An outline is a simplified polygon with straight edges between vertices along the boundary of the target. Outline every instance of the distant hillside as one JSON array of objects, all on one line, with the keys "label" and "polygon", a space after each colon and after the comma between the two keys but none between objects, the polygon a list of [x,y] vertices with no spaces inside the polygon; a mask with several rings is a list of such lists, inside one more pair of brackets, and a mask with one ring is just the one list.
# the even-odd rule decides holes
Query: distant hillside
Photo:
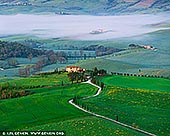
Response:
[{"label": "distant hillside", "polygon": [[41,55],[43,55],[46,53],[40,50],[31,48],[27,46],[25,46],[19,43],[15,42],[8,42],[0,41],[0,60],[2,60],[13,57],[21,57],[25,58],[29,57],[30,54],[32,54],[32,57],[37,57]]},{"label": "distant hillside", "polygon": [[[66,53],[62,52],[63,51],[59,52],[55,52],[51,50],[43,50],[32,48],[30,47],[17,42],[10,42],[0,41],[0,60],[3,60],[16,57],[27,58],[32,59],[34,57],[41,57],[41,60],[44,60],[44,63],[52,64],[58,62],[56,61],[60,61],[60,63],[65,61],[66,59]],[[46,60],[45,58],[46,56]]]},{"label": "distant hillside", "polygon": [[[6,14],[8,10],[8,13],[14,13],[33,12],[44,12],[63,13],[76,14],[84,13],[85,14],[114,14],[135,13],[149,13],[156,12],[169,11],[170,9],[170,1],[168,0],[1,0],[0,3],[0,10],[3,11],[1,14]],[[11,10],[14,9],[16,10]]]}]

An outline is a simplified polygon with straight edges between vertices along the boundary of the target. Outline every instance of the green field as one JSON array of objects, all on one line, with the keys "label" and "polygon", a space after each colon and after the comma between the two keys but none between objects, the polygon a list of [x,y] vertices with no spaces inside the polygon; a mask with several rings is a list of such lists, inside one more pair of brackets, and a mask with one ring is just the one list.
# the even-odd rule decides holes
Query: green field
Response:
[{"label": "green field", "polygon": [[144,89],[153,91],[154,90],[160,92],[170,92],[170,81],[169,79],[157,78],[138,77],[120,76],[109,76],[107,77],[102,79],[101,81],[105,83],[106,85],[117,86],[127,88],[133,88]]},{"label": "green field", "polygon": [[138,65],[134,65],[129,63],[123,63],[119,61],[114,61],[106,59],[100,58],[96,58],[98,59],[90,59],[81,61],[75,64],[82,67],[86,69],[93,69],[95,67],[102,69],[106,69],[108,73],[117,71],[118,72],[130,72],[134,73],[138,72],[139,67],[140,68]]},{"label": "green field", "polygon": [[57,86],[61,85],[62,81],[65,84],[69,84],[70,82],[68,78],[67,77],[67,73],[62,73],[64,74],[59,74],[45,75],[39,76],[39,75],[26,78],[18,78],[18,79],[7,82],[4,82],[0,83],[0,85],[3,85],[1,86],[8,84],[8,87],[12,87],[14,86],[22,88],[32,88],[36,87],[49,86],[55,86],[53,85]]},{"label": "green field", "polygon": [[170,109],[169,107],[170,103],[170,94],[169,90],[170,86],[170,79],[160,79],[137,77],[110,76],[104,77],[100,79],[105,85],[103,92],[99,96],[92,99],[81,100],[88,105],[90,109],[96,113],[115,119],[117,115],[119,121],[147,131],[153,133],[157,135],[168,136],[170,129],[170,121],[169,117]]},{"label": "green field", "polygon": [[69,104],[68,105],[68,100],[72,98],[76,95],[85,96],[94,94],[96,90],[95,88],[89,85],[83,85],[85,84],[81,85],[74,85],[67,87],[44,88],[40,89],[36,89],[30,90],[35,92],[35,94],[19,98],[10,99],[6,100],[1,100],[0,103],[0,112],[1,112],[0,116],[1,120],[0,125],[0,130],[20,130],[28,127],[32,127],[38,125],[47,124],[56,122],[63,121],[75,118],[84,117],[82,116],[88,115],[78,110]]},{"label": "green field", "polygon": [[90,69],[95,67],[102,68],[106,69],[109,72],[125,72],[138,73],[138,69],[140,68],[144,74],[155,75],[161,76],[168,77],[170,76],[170,60],[169,62],[170,54],[169,50],[170,46],[169,47],[170,39],[170,31],[168,30],[161,30],[163,31],[159,31],[146,34],[138,36],[125,38],[121,39],[115,39],[115,40],[111,42],[111,40],[101,42],[100,44],[105,46],[109,46],[119,48],[128,48],[129,43],[132,43],[140,45],[150,45],[157,48],[157,51],[147,50],[131,50],[119,52],[120,55],[115,56],[114,54],[108,55],[101,58],[93,59],[80,62],[76,64],[79,65],[85,68],[89,68]]},{"label": "green field", "polygon": [[[24,97],[8,99],[0,100],[0,116],[1,120],[0,125],[0,130],[6,130],[10,131],[14,130],[18,131],[19,130],[24,131],[22,130],[36,131],[40,130],[45,131],[49,130],[53,131],[64,130],[68,136],[76,136],[78,133],[80,136],[87,135],[91,136],[116,135],[136,136],[135,135],[143,136],[143,134],[115,124],[109,121],[94,117],[77,109],[68,103],[68,100],[77,96],[83,97],[92,95],[96,93],[97,90],[98,89],[88,84],[71,84],[68,79],[68,78],[65,72],[64,74],[60,74],[46,75],[46,77],[39,76],[27,78],[23,78],[10,81],[8,81],[8,86],[16,84],[16,87],[23,87],[28,91],[35,92],[32,94]],[[61,86],[61,81],[64,81],[64,84],[67,84],[67,86]],[[37,86],[42,88],[31,88],[31,86]],[[0,84],[7,85],[5,82]],[[41,86],[46,85],[43,87]]]},{"label": "green field", "polygon": [[[147,75],[153,75],[166,77],[170,77],[170,70],[168,65],[161,64],[164,68],[161,68],[157,62],[155,58],[155,63],[157,63],[157,65],[150,65],[148,60],[147,64],[140,64],[140,62],[145,62],[143,61],[144,57],[142,60],[139,61],[136,57],[136,59],[135,61],[135,58],[133,59],[134,61],[130,62],[131,61],[125,62],[127,61],[122,61],[121,58],[127,58],[127,60],[132,58],[132,56],[137,56],[139,59],[141,54],[142,55],[142,53],[136,54],[137,53],[133,54],[134,53],[130,54],[128,55],[130,55],[128,59],[127,55],[118,57],[120,58],[119,60],[117,56],[117,58],[113,59],[114,57],[113,58],[108,56],[101,58],[92,59],[84,60],[80,61],[75,64],[78,66],[80,66],[86,69],[92,69],[95,67],[103,69],[106,69],[108,73],[115,72],[130,73],[134,73],[138,74],[139,72],[139,68],[142,72],[142,74]],[[166,56],[163,63],[167,63],[168,64],[168,60],[166,57],[168,56]],[[149,58],[145,58],[146,60]],[[136,62],[138,63],[133,63],[136,61]],[[145,54],[145,53],[143,54],[144,56]]]},{"label": "green field", "polygon": [[86,116],[86,117],[77,118],[64,121],[60,122],[37,126],[31,128],[23,129],[28,131],[37,130],[45,131],[50,130],[56,130],[57,127],[60,130],[64,130],[66,131],[66,135],[71,136],[78,136],[76,135],[83,136],[146,136],[133,130],[131,130],[127,128],[122,127],[111,122],[106,120],[90,116]]}]

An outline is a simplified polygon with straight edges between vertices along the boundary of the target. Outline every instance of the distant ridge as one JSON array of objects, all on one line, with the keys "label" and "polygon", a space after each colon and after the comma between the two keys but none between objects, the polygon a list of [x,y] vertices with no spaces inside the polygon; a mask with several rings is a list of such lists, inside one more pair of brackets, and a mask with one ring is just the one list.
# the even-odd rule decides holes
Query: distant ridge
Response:
[{"label": "distant ridge", "polygon": [[[25,0],[1,0],[0,3],[0,10],[3,11],[1,14],[6,11],[11,12],[23,13],[24,12],[52,12],[67,12],[81,14],[81,13],[88,14],[116,14],[137,13],[155,13],[159,12],[170,11],[170,0],[75,0]],[[11,11],[11,9],[16,9],[16,12],[15,10]]]}]

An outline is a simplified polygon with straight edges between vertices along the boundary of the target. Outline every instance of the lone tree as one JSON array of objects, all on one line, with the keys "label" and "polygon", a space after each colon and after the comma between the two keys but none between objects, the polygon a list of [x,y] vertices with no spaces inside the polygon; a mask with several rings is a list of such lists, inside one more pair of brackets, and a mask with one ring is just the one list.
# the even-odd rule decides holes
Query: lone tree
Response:
[{"label": "lone tree", "polygon": [[28,56],[28,57],[30,61],[31,63],[32,61],[33,56],[31,52]]},{"label": "lone tree", "polygon": [[96,66],[93,71],[93,75],[96,76],[98,74],[98,70]]},{"label": "lone tree", "polygon": [[74,73],[73,72],[68,74],[70,81],[71,79],[72,85],[73,83],[73,82],[75,79]]},{"label": "lone tree", "polygon": [[101,87],[102,91],[104,88],[104,84],[105,83],[101,82]]}]

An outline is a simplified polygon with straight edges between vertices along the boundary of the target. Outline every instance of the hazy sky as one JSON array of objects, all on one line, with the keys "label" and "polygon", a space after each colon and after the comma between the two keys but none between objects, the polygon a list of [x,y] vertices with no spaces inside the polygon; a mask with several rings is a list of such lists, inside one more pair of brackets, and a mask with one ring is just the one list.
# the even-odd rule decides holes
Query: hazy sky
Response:
[{"label": "hazy sky", "polygon": [[[29,15],[20,14],[16,15],[0,15],[0,36],[8,35],[21,34],[26,34],[35,35],[40,37],[51,38],[59,38],[57,37],[64,38],[82,40],[95,40],[112,39],[117,38],[134,36],[154,31],[162,29],[168,29],[166,28],[160,27],[158,28],[150,27],[151,24],[156,24],[158,23],[167,21],[169,18],[169,16],[164,14],[158,15],[137,15],[115,16],[97,16],[75,15],[70,15],[66,16],[58,15]],[[110,32],[99,34],[90,34],[90,32],[98,29],[109,30],[113,30]]]}]

